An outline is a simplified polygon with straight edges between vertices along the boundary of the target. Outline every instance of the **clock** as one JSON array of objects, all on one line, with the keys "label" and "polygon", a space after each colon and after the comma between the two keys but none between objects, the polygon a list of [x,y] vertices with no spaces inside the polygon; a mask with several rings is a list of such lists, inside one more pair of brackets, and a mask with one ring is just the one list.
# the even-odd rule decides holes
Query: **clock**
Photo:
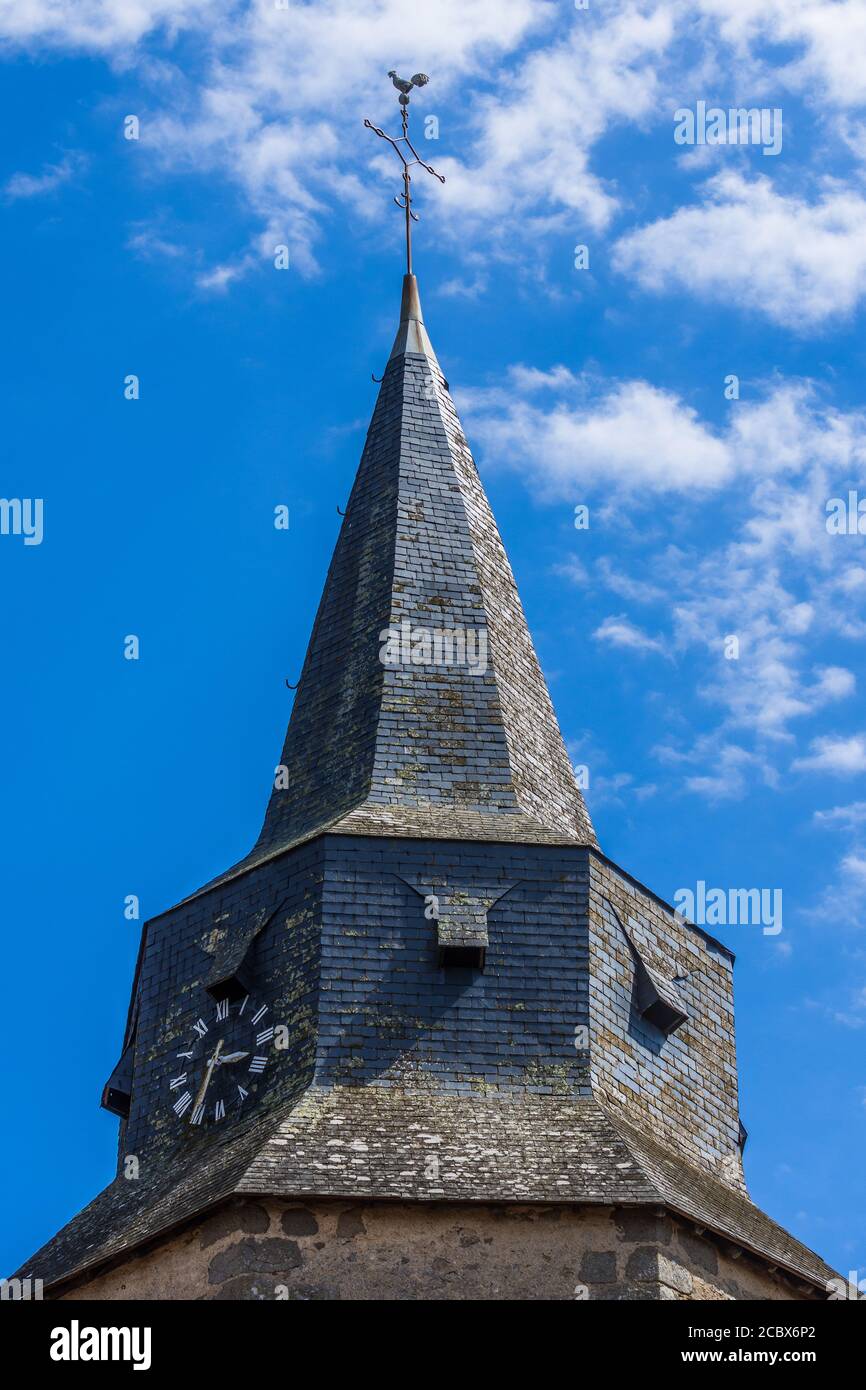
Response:
[{"label": "clock", "polygon": [[248,993],[235,1001],[226,997],[216,1001],[207,996],[207,1003],[193,1026],[189,1041],[176,1054],[167,1085],[168,1101],[175,1117],[192,1128],[217,1125],[237,1117],[256,1094],[265,1080],[268,1068],[272,1066],[275,1026],[268,1003],[254,1000]]}]

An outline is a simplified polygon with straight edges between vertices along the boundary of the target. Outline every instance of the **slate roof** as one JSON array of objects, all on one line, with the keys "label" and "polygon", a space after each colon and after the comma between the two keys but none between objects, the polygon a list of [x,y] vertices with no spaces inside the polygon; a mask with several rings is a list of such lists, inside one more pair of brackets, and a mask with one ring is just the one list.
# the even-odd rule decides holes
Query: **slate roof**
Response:
[{"label": "slate roof", "polygon": [[[287,787],[273,790],[259,839],[251,854],[214,882],[222,881],[327,829],[348,833],[441,837],[460,833],[478,839],[596,845],[595,833],[574,776],[529,632],[509,562],[445,380],[423,323],[415,276],[405,276],[397,337],[386,369],[311,636],[280,762],[291,771]],[[385,666],[380,658],[384,632],[407,623],[409,633],[449,632],[470,643],[463,663],[424,661]]]},{"label": "slate roof", "polygon": [[[741,1194],[685,1161],[655,1137],[638,1130],[591,1097],[549,1096],[510,1097],[406,1091],[380,1085],[307,1089],[279,1121],[258,1121],[182,1173],[140,1190],[119,1178],[33,1257],[19,1273],[44,1279],[46,1287],[99,1267],[186,1222],[232,1195],[442,1202],[605,1204],[621,1206],[666,1206],[822,1289],[834,1272],[816,1254],[790,1236]],[[438,1155],[438,1176],[428,1178],[430,1154]]]}]

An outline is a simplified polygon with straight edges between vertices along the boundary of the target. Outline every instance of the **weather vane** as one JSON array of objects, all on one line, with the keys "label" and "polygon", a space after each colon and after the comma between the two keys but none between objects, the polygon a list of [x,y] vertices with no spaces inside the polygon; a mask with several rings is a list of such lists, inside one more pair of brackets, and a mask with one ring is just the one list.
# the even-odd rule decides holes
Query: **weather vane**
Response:
[{"label": "weather vane", "polygon": [[[365,119],[364,125],[390,144],[402,162],[404,191],[394,197],[394,203],[405,211],[407,272],[412,275],[411,222],[419,220],[411,206],[411,180],[410,169],[417,164],[444,184],[445,178],[419,157],[408,136],[408,113],[409,95],[413,88],[425,86],[429,80],[426,74],[418,73],[409,80],[398,77],[395,70],[390,70],[388,74],[400,95],[398,99],[401,106],[402,136],[394,138]],[[402,148],[404,144],[413,156],[411,160],[407,158]]]}]

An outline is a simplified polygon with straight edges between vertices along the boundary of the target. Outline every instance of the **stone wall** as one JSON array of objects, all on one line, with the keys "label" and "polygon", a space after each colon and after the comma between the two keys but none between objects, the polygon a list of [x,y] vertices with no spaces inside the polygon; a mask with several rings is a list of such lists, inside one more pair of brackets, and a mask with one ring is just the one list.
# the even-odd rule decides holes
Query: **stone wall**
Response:
[{"label": "stone wall", "polygon": [[351,1300],[661,1300],[793,1300],[820,1296],[769,1272],[767,1266],[720,1240],[701,1234],[668,1214],[647,1208],[371,1203],[351,1205],[339,1202],[294,1203],[238,1200],[116,1268],[65,1294],[66,1299]]}]

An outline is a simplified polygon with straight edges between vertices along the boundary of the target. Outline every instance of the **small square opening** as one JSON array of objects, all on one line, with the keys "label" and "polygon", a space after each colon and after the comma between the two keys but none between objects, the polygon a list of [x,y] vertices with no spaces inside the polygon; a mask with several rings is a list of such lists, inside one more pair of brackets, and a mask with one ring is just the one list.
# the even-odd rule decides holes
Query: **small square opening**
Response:
[{"label": "small square opening", "polygon": [[129,1118],[131,1098],[129,1094],[106,1085],[101,1103],[103,1108],[123,1119]]},{"label": "small square opening", "polygon": [[217,1003],[227,998],[231,1004],[243,999],[250,991],[243,979],[235,974],[206,984],[204,989]]},{"label": "small square opening", "polygon": [[642,1010],[643,1017],[667,1035],[675,1031],[686,1021],[686,1015],[676,1009],[661,998],[656,998],[650,1005]]},{"label": "small square opening", "polygon": [[483,970],[485,958],[485,948],[480,946],[466,945],[447,945],[439,947],[439,968],[459,968]]}]

